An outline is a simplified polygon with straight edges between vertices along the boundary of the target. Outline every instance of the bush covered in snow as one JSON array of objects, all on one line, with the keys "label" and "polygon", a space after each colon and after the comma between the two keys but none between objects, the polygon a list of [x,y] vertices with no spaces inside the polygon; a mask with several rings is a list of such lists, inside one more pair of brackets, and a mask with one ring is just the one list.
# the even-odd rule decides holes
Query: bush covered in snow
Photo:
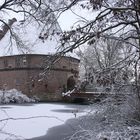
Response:
[{"label": "bush covered in snow", "polygon": [[0,89],[0,104],[15,103],[24,103],[35,102],[35,100],[30,98],[23,94],[19,91],[18,91],[15,89],[10,89],[12,90],[1,91]]},{"label": "bush covered in snow", "polygon": [[136,101],[135,96],[129,95],[113,95],[98,103],[96,103],[91,106],[91,109],[96,107],[98,111],[92,113],[92,111],[87,115],[78,119],[80,119],[78,126],[77,124],[76,132],[73,135],[69,137],[69,140],[118,140],[139,140],[140,138],[140,121],[138,120],[140,116],[139,117],[137,116],[136,118],[136,113],[140,112],[138,111],[140,110],[136,110],[139,104],[140,103]]}]

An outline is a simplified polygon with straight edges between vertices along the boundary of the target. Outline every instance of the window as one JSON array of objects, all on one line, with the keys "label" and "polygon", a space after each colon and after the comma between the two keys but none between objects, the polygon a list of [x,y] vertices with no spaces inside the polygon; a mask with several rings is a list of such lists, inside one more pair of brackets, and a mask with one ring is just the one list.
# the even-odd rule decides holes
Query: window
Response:
[{"label": "window", "polygon": [[66,69],[68,67],[64,66],[63,65],[63,69]]},{"label": "window", "polygon": [[21,59],[18,55],[15,59],[15,63],[16,67],[20,67],[21,65],[21,61],[20,63],[21,60],[19,59]]},{"label": "window", "polygon": [[27,60],[25,55],[23,58],[23,64],[26,65]]},{"label": "window", "polygon": [[20,86],[22,82],[21,83],[21,79],[16,79],[15,82],[16,86]]},{"label": "window", "polygon": [[8,68],[12,68],[12,64],[10,64],[9,63]]},{"label": "window", "polygon": [[35,84],[33,83],[31,85],[33,89],[35,86]]},{"label": "window", "polygon": [[4,67],[8,67],[8,60],[6,59],[4,59]]}]

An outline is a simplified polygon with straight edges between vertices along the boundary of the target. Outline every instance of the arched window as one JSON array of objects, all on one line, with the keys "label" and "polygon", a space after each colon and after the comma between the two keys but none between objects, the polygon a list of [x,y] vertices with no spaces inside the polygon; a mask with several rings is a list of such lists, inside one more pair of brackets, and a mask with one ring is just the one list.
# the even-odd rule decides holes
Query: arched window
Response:
[{"label": "arched window", "polygon": [[67,92],[69,90],[73,90],[75,88],[75,84],[76,84],[75,80],[73,76],[70,76],[67,81]]}]

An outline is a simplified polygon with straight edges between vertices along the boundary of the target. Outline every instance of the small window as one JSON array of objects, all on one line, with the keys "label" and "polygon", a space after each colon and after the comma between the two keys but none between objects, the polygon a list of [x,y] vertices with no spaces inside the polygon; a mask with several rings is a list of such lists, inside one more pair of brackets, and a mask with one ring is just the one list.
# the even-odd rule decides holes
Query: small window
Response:
[{"label": "small window", "polygon": [[16,57],[15,61],[16,65],[16,67],[20,67],[21,66],[20,57]]},{"label": "small window", "polygon": [[35,86],[35,84],[33,82],[31,86],[32,86],[33,89]]},{"label": "small window", "polygon": [[47,90],[48,85],[49,84],[46,84],[44,85]]},{"label": "small window", "polygon": [[63,69],[66,69],[68,67],[64,66],[63,65]]},{"label": "small window", "polygon": [[12,68],[12,64],[10,64],[9,63],[8,68]]},{"label": "small window", "polygon": [[71,73],[74,73],[74,69],[71,69]]},{"label": "small window", "polygon": [[8,60],[6,59],[4,59],[4,67],[8,67]]},{"label": "small window", "polygon": [[23,64],[26,65],[27,60],[25,55],[23,58]]},{"label": "small window", "polygon": [[15,82],[16,86],[20,86],[21,84],[21,79],[16,79]]}]

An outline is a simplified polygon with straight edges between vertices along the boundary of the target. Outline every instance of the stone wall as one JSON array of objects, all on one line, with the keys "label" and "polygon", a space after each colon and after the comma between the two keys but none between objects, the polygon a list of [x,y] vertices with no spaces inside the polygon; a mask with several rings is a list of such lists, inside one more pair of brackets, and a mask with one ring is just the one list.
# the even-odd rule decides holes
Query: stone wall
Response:
[{"label": "stone wall", "polygon": [[[32,97],[32,96],[36,96],[40,98],[44,101],[54,101],[61,100],[61,92],[63,92],[67,87],[67,81],[70,76],[71,76],[75,77],[74,78],[76,82],[78,78],[78,72],[79,60],[71,57],[63,57],[58,61],[51,66],[47,71],[43,71],[47,63],[51,60],[49,55],[39,55],[27,54],[25,55],[20,55],[10,56],[0,57],[0,89],[10,89],[14,88],[19,90],[23,92],[25,94]],[[43,75],[45,72],[45,76]]]}]

